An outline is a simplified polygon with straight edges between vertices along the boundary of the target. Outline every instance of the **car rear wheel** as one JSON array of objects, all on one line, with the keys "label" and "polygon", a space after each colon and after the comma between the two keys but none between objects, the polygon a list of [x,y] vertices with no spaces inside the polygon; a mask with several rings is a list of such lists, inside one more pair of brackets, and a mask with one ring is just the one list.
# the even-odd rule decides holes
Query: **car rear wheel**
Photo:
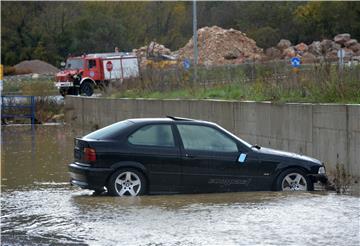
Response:
[{"label": "car rear wheel", "polygon": [[276,189],[280,191],[309,191],[313,190],[313,184],[309,178],[308,178],[304,172],[298,169],[288,169],[279,175],[279,176],[276,183]]},{"label": "car rear wheel", "polygon": [[121,169],[113,174],[110,179],[107,186],[109,194],[115,196],[139,196],[144,194],[146,189],[146,181],[145,177],[141,173],[134,169]]}]

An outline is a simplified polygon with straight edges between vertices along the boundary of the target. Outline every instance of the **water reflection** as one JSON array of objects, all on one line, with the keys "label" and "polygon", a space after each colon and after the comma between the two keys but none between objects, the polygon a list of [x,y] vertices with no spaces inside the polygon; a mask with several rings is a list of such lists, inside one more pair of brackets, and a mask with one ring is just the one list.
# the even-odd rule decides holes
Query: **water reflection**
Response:
[{"label": "water reflection", "polygon": [[305,245],[309,244],[352,245],[359,245],[359,218],[360,201],[358,197],[339,195],[326,192],[302,193],[260,192],[185,195],[132,197],[128,198],[119,198],[104,196],[93,196],[91,192],[68,186],[68,177],[66,164],[72,160],[73,136],[78,135],[62,126],[46,126],[36,128],[35,151],[31,153],[31,137],[26,128],[5,129],[5,131],[15,131],[16,137],[4,134],[2,143],[2,194],[1,201],[2,207],[1,222],[2,244],[15,245],[43,244],[138,245],[153,245],[157,244],[172,245],[245,245],[264,244]]}]

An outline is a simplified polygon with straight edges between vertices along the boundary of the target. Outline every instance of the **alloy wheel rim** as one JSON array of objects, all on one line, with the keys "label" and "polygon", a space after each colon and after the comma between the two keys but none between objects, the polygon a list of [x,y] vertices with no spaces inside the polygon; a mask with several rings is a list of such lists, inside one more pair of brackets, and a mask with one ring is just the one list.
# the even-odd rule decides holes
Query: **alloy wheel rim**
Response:
[{"label": "alloy wheel rim", "polygon": [[304,176],[298,173],[291,173],[287,175],[286,175],[282,181],[282,186],[281,186],[283,191],[306,191],[307,189],[307,182]]},{"label": "alloy wheel rim", "polygon": [[115,188],[117,193],[121,196],[137,196],[139,193],[141,189],[141,183],[140,179],[138,175],[132,172],[127,171],[120,174],[118,176],[115,181]]}]

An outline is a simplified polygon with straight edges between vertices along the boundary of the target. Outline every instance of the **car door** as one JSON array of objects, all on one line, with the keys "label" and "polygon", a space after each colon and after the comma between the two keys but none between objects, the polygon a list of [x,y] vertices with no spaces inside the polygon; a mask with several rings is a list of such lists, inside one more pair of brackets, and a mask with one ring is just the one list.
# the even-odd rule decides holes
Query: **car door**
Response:
[{"label": "car door", "polygon": [[259,162],[257,157],[253,155],[246,155],[243,161],[239,159],[240,155],[246,153],[250,150],[244,147],[235,139],[228,135],[220,129],[210,126],[187,124],[183,123],[176,126],[181,139],[182,173],[182,183],[185,191],[192,192],[204,191],[204,192],[227,191],[251,190],[256,170],[259,166]]},{"label": "car door", "polygon": [[146,168],[148,172],[149,185],[151,190],[159,192],[165,192],[174,193],[179,191],[181,176],[181,165],[179,145],[174,136],[172,124],[148,124],[139,128],[130,134],[127,139],[129,148],[129,152],[127,158],[133,161],[143,164]]}]

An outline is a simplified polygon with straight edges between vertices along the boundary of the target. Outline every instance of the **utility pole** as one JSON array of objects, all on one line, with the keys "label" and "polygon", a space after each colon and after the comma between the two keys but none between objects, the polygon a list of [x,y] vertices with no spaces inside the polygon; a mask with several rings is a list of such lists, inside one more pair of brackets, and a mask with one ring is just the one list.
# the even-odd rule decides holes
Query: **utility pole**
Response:
[{"label": "utility pole", "polygon": [[197,78],[197,73],[198,55],[198,43],[197,26],[197,21],[196,0],[193,0],[193,35],[194,53],[194,76],[193,80],[195,85]]}]

